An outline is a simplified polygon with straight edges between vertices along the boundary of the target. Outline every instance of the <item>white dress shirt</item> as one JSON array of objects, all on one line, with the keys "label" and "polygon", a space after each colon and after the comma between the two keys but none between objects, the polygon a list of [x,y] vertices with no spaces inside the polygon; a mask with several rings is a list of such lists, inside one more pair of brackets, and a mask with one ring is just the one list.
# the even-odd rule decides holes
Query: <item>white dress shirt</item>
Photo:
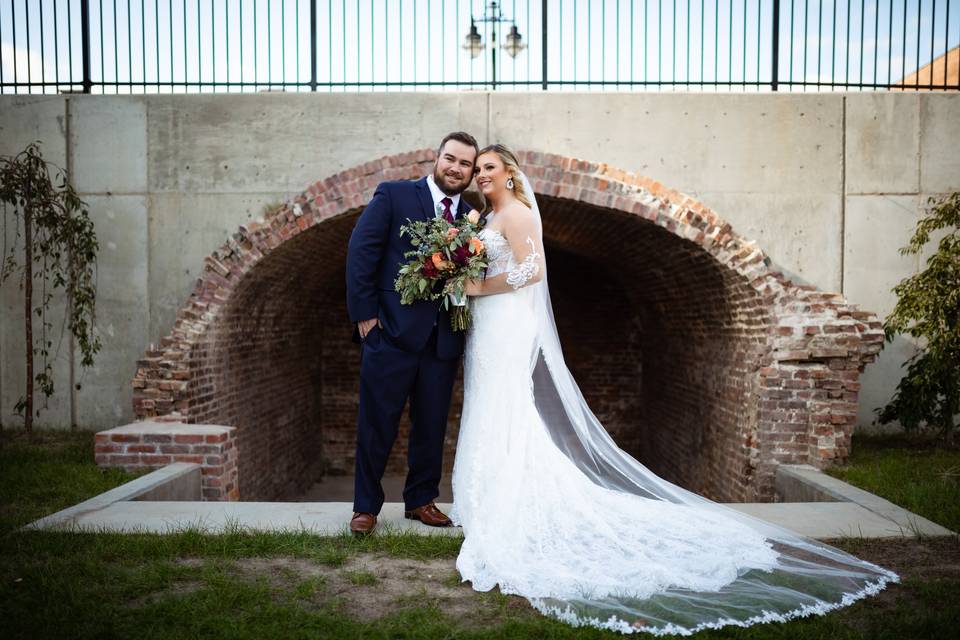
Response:
[{"label": "white dress shirt", "polygon": [[[434,205],[434,211],[435,217],[442,217],[443,207],[441,200],[446,197],[452,200],[450,207],[453,218],[456,219],[460,197],[460,194],[450,196],[444,193],[436,184],[434,180],[433,174],[429,174],[426,179],[427,184],[433,199]],[[433,326],[437,325],[436,318]]]},{"label": "white dress shirt", "polygon": [[433,175],[431,174],[427,176],[426,181],[433,199],[434,205],[434,214],[437,215],[437,207],[439,206],[440,215],[442,216],[443,206],[440,201],[446,197],[452,199],[451,209],[451,213],[454,219],[456,219],[460,197],[460,194],[450,196],[444,193],[435,183]]}]

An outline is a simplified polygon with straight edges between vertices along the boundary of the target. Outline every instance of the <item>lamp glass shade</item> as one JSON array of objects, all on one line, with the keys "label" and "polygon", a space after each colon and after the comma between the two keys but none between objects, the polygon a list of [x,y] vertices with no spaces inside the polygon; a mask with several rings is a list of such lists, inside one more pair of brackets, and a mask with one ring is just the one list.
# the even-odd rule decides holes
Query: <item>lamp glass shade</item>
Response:
[{"label": "lamp glass shade", "polygon": [[514,59],[526,46],[522,41],[522,37],[518,30],[517,26],[513,25],[509,33],[506,35],[504,43],[502,46],[505,51]]},{"label": "lamp glass shade", "polygon": [[465,37],[462,47],[469,52],[471,58],[477,58],[485,47],[482,41],[482,38],[478,32],[475,25],[471,25],[471,30]]}]

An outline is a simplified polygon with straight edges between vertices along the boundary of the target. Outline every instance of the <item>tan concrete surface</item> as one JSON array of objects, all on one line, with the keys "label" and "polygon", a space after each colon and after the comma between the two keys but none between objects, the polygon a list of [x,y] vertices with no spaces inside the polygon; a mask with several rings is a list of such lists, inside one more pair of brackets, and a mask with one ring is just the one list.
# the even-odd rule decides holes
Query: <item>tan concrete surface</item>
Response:
[{"label": "tan concrete surface", "polygon": [[[272,203],[285,201],[334,173],[383,156],[431,146],[452,129],[468,129],[484,144],[498,140],[516,148],[564,154],[638,172],[697,197],[764,249],[776,265],[801,282],[844,293],[851,302],[881,313],[890,306],[889,287],[921,266],[894,252],[928,197],[960,189],[960,156],[954,151],[960,135],[960,95],[912,92],[771,94],[708,93],[538,92],[522,93],[446,92],[434,93],[136,95],[132,96],[0,96],[0,154],[14,154],[34,138],[43,140],[46,157],[65,168],[70,157],[79,194],[91,205],[91,216],[102,239],[99,332],[107,340],[96,369],[85,373],[77,362],[79,424],[101,429],[133,420],[128,388],[134,364],[148,344],[167,334],[206,257],[243,223]],[[22,316],[17,286],[4,286],[0,296],[0,411],[7,422],[23,385]],[[896,348],[869,367],[863,380],[862,427],[888,398],[908,352]],[[59,393],[44,405],[37,426],[68,427],[66,339],[55,357],[54,373]],[[58,330],[63,320],[53,313],[50,320]]]}]

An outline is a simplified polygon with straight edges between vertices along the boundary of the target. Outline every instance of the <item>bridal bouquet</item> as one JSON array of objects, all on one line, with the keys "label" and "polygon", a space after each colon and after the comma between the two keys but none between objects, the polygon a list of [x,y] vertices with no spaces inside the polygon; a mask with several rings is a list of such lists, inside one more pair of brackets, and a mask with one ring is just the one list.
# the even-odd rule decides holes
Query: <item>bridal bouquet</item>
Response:
[{"label": "bridal bouquet", "polygon": [[[466,279],[479,279],[484,276],[487,265],[485,247],[477,234],[482,223],[477,212],[473,210],[468,216],[456,218],[453,225],[440,215],[428,221],[418,220],[402,226],[400,235],[409,234],[413,250],[405,252],[404,257],[411,258],[399,271],[394,283],[396,291],[401,294],[401,303],[410,304],[419,300],[435,300],[445,295],[444,308],[449,310],[451,302],[454,306],[450,314],[452,330],[465,330],[470,326],[471,316],[464,291]],[[442,289],[434,286],[441,281],[445,281]]]}]

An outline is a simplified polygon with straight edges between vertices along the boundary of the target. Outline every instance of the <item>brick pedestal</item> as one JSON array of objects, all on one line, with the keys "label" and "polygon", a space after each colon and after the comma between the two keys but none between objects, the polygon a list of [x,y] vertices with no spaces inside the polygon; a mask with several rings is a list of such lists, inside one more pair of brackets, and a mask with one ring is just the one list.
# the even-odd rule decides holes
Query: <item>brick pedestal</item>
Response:
[{"label": "brick pedestal", "polygon": [[237,431],[234,427],[226,426],[175,422],[141,421],[95,433],[95,459],[98,466],[107,467],[121,467],[129,471],[145,468],[157,468],[176,462],[188,462],[202,464],[202,500],[235,501],[239,500]]}]

